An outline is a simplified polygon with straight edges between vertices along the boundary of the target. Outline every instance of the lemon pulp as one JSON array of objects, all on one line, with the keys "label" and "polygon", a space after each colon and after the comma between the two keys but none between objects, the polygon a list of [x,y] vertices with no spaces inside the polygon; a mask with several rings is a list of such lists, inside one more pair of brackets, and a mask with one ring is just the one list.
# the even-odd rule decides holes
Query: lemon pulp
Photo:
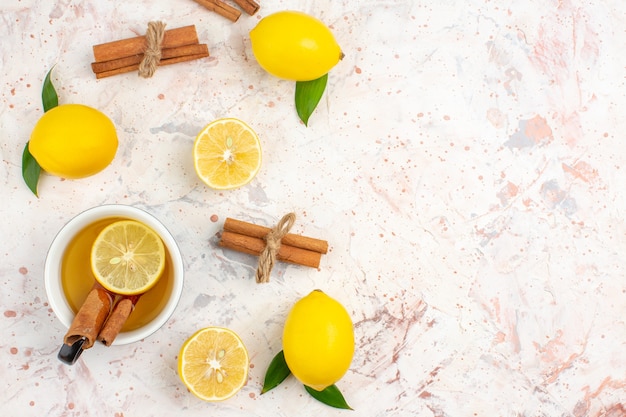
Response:
[{"label": "lemon pulp", "polygon": [[156,232],[142,223],[134,220],[120,220],[106,226],[95,239],[91,252],[91,265],[95,278],[103,287],[112,292],[125,295],[140,294],[149,290],[157,283],[165,267],[165,250],[163,242]]},{"label": "lemon pulp", "polygon": [[184,343],[180,351],[178,361],[178,371],[180,379],[191,392],[199,398],[206,401],[222,401],[235,395],[247,382],[249,359],[247,351],[242,341],[236,333],[229,329],[217,327],[207,327],[196,332]]},{"label": "lemon pulp", "polygon": [[240,187],[250,182],[257,174],[261,165],[261,146],[257,134],[244,122],[235,118],[221,118],[210,123],[198,134],[194,144],[193,153],[194,167],[199,178],[211,188],[223,190]]}]

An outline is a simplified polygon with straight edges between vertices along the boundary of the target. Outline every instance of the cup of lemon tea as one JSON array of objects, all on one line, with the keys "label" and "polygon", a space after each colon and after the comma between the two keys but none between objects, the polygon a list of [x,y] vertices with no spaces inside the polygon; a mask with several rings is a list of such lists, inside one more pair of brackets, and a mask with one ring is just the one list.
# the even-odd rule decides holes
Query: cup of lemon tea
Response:
[{"label": "cup of lemon tea", "polygon": [[107,225],[120,220],[133,220],[143,223],[157,233],[164,243],[166,255],[164,271],[155,286],[142,295],[118,336],[114,340],[113,345],[121,345],[136,342],[150,335],[164,325],[175,309],[183,290],[183,265],[181,253],[172,235],[160,221],[145,211],[132,206],[112,204],[94,207],[79,214],[66,223],[52,241],[44,266],[44,283],[50,306],[63,325],[69,328],[76,313],[83,303],[96,280],[91,268],[90,259],[91,248],[97,236]]}]

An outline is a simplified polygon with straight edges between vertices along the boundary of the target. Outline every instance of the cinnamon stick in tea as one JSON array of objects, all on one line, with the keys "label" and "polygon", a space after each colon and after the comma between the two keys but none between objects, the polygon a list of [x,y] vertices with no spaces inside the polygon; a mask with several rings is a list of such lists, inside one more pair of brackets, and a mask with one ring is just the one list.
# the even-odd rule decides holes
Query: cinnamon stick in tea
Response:
[{"label": "cinnamon stick in tea", "polygon": [[[143,54],[146,46],[146,40],[145,36],[136,36],[138,37],[129,38],[101,44],[93,46],[93,53],[96,62],[100,62],[109,61],[130,56]],[[195,25],[190,25],[184,27],[166,30],[164,33],[163,40],[161,44],[161,49],[176,48],[182,46],[195,44],[199,43]]]},{"label": "cinnamon stick in tea", "polygon": [[[295,234],[288,233],[281,239],[281,244],[320,253],[321,254],[326,254],[328,250],[328,242],[324,240],[312,238]],[[224,231],[228,231],[243,235],[262,239],[270,232],[270,228],[230,218],[226,218],[223,227]]]},{"label": "cinnamon stick in tea", "polygon": [[[226,230],[222,232],[219,245],[226,248],[257,256],[261,254],[267,243],[261,238],[241,234]],[[281,261],[315,268],[319,267],[322,253],[293,246],[282,243],[276,255],[276,259]]]},{"label": "cinnamon stick in tea", "polygon": [[106,346],[110,346],[121,331],[123,326],[133,311],[137,302],[141,295],[132,295],[123,297],[116,303],[106,322],[98,335],[97,340],[101,341]]},{"label": "cinnamon stick in tea", "polygon": [[112,298],[109,292],[96,283],[87,296],[87,297],[74,318],[70,327],[64,337],[64,343],[67,345],[72,345],[82,338],[86,338],[82,349],[87,349],[93,346],[101,329],[111,310]]},{"label": "cinnamon stick in tea", "polygon": [[195,2],[216,13],[234,22],[238,20],[241,14],[239,10],[220,0],[194,0]]},{"label": "cinnamon stick in tea", "polygon": [[260,5],[253,0],[234,0],[235,3],[240,7],[249,15],[254,15],[259,9]]}]

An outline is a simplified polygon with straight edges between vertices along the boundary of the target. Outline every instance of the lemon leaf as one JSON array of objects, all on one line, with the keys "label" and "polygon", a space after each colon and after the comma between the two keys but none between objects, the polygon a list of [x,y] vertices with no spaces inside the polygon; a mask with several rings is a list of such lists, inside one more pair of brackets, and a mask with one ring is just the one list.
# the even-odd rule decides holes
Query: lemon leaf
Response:
[{"label": "lemon leaf", "polygon": [[276,387],[286,379],[291,373],[290,369],[289,369],[285,360],[283,351],[281,350],[272,360],[269,366],[265,376],[264,383],[261,393],[263,394]]},{"label": "lemon leaf", "polygon": [[23,151],[22,162],[22,175],[27,185],[32,192],[37,196],[38,196],[37,186],[40,175],[41,170],[40,166],[31,154],[29,150],[29,144],[28,141]]},{"label": "lemon leaf", "polygon": [[321,77],[310,81],[296,81],[295,98],[296,109],[300,118],[307,127],[308,125],[308,121],[311,115],[316,108],[326,88],[328,78],[328,74],[326,74]]},{"label": "lemon leaf", "polygon": [[[29,151],[29,143],[27,142],[22,155],[22,175],[25,182],[31,191],[38,197],[37,185],[41,172],[41,167]],[[54,65],[48,72],[44,80],[42,91],[42,101],[44,113],[53,108],[58,106],[58,96],[51,80],[51,75]]]},{"label": "lemon leaf", "polygon": [[329,386],[322,391],[318,391],[304,384],[305,389],[312,397],[321,402],[325,404],[335,408],[346,409],[353,410],[347,403],[339,389],[334,383],[333,385]]},{"label": "lemon leaf", "polygon": [[50,78],[54,67],[50,69],[45,78],[42,90],[42,98],[44,113],[51,109],[58,106],[58,96],[55,89],[53,84]]}]

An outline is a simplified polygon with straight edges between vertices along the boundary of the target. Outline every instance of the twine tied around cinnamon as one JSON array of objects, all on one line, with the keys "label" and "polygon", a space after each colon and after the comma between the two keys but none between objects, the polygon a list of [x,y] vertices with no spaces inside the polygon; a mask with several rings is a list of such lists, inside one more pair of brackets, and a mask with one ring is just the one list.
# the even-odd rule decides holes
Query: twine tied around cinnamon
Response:
[{"label": "twine tied around cinnamon", "polygon": [[289,231],[295,222],[296,214],[292,212],[285,215],[281,219],[268,233],[264,238],[266,245],[265,247],[259,256],[256,274],[256,283],[265,283],[269,282],[271,271],[276,260],[276,255],[281,245],[281,240]]},{"label": "twine tied around cinnamon", "polygon": [[161,59],[161,47],[165,31],[165,23],[158,21],[153,21],[148,23],[147,31],[145,36],[147,45],[144,54],[144,56],[139,66],[138,75],[144,78],[149,78],[154,75]]}]

